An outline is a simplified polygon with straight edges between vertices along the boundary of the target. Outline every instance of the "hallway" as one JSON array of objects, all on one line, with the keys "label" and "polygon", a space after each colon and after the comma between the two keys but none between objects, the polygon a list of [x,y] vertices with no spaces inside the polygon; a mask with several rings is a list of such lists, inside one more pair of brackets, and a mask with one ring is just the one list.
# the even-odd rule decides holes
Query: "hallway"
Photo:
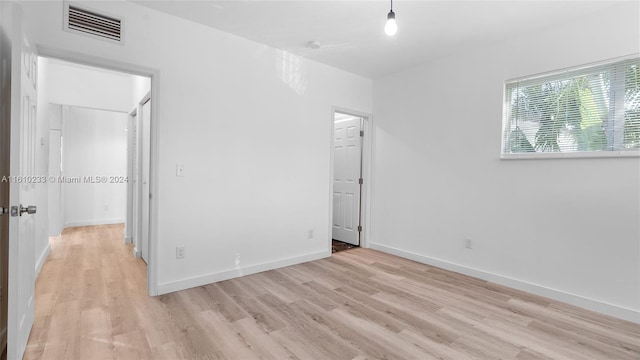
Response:
[{"label": "hallway", "polygon": [[149,349],[144,340],[144,331],[149,324],[143,321],[147,317],[139,315],[145,314],[153,318],[153,311],[159,311],[161,305],[158,298],[149,298],[146,293],[146,266],[143,261],[132,256],[133,245],[122,244],[123,224],[67,228],[62,235],[51,239],[51,253],[36,282],[36,306],[35,321],[24,358],[28,359],[99,358],[111,358],[113,352],[121,358],[137,358],[143,353],[148,353]]}]

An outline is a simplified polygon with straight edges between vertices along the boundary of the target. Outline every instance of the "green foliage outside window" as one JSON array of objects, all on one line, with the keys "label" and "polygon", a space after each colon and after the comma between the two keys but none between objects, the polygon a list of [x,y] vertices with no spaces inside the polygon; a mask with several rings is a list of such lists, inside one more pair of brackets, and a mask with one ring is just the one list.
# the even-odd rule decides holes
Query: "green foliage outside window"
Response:
[{"label": "green foliage outside window", "polygon": [[[505,151],[512,153],[553,152],[577,152],[616,151],[634,149],[640,149],[640,61],[634,60],[599,68],[589,72],[582,70],[580,74],[569,75],[563,74],[548,77],[539,81],[529,81],[507,85],[507,100],[510,106],[508,120],[508,135]],[[624,95],[624,101],[618,98]]]}]

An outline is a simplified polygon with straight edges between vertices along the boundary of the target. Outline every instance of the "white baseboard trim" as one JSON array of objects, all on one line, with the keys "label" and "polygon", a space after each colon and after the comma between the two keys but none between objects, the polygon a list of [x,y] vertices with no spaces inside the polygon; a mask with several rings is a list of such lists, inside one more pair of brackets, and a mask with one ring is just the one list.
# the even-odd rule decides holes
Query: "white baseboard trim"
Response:
[{"label": "white baseboard trim", "polygon": [[47,242],[47,245],[38,258],[35,269],[35,277],[37,278],[47,258],[51,251],[51,246],[49,242]]},{"label": "white baseboard trim", "polygon": [[373,249],[433,266],[452,271],[477,278],[549,298],[555,300],[604,314],[636,323],[640,323],[640,311],[619,306],[593,299],[536,284],[501,275],[429,257],[399,249],[375,243],[370,243],[369,247]]},{"label": "white baseboard trim", "polygon": [[125,218],[119,218],[115,219],[97,219],[91,220],[75,221],[69,222],[64,224],[64,228],[72,227],[89,226],[106,225],[117,224],[121,224],[125,222]]},{"label": "white baseboard trim", "polygon": [[136,259],[141,258],[141,251],[136,248],[138,247],[134,247],[133,252],[133,254]]},{"label": "white baseboard trim", "polygon": [[132,242],[132,237],[126,237],[125,235],[124,239],[124,243],[127,244],[133,243]]},{"label": "white baseboard trim", "polygon": [[269,262],[257,264],[209,274],[173,281],[158,284],[158,295],[164,294],[204,285],[243,276],[293,265],[329,257],[331,255],[326,250],[289,258],[281,259]]}]

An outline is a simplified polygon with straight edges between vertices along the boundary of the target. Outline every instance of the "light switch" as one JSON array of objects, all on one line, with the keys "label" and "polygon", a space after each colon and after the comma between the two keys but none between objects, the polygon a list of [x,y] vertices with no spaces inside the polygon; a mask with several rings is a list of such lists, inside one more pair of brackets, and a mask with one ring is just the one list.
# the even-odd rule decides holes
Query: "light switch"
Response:
[{"label": "light switch", "polygon": [[177,164],[176,169],[176,176],[179,177],[184,177],[184,164]]}]

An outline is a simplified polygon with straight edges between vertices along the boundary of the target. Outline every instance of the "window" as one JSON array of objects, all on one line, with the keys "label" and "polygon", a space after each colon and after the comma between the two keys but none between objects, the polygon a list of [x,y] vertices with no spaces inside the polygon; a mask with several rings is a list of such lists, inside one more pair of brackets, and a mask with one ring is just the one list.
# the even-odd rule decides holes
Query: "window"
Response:
[{"label": "window", "polygon": [[640,155],[640,59],[634,58],[610,63],[577,68],[534,77],[505,82],[504,122],[502,154],[503,158],[540,157],[573,153],[579,155]]}]

